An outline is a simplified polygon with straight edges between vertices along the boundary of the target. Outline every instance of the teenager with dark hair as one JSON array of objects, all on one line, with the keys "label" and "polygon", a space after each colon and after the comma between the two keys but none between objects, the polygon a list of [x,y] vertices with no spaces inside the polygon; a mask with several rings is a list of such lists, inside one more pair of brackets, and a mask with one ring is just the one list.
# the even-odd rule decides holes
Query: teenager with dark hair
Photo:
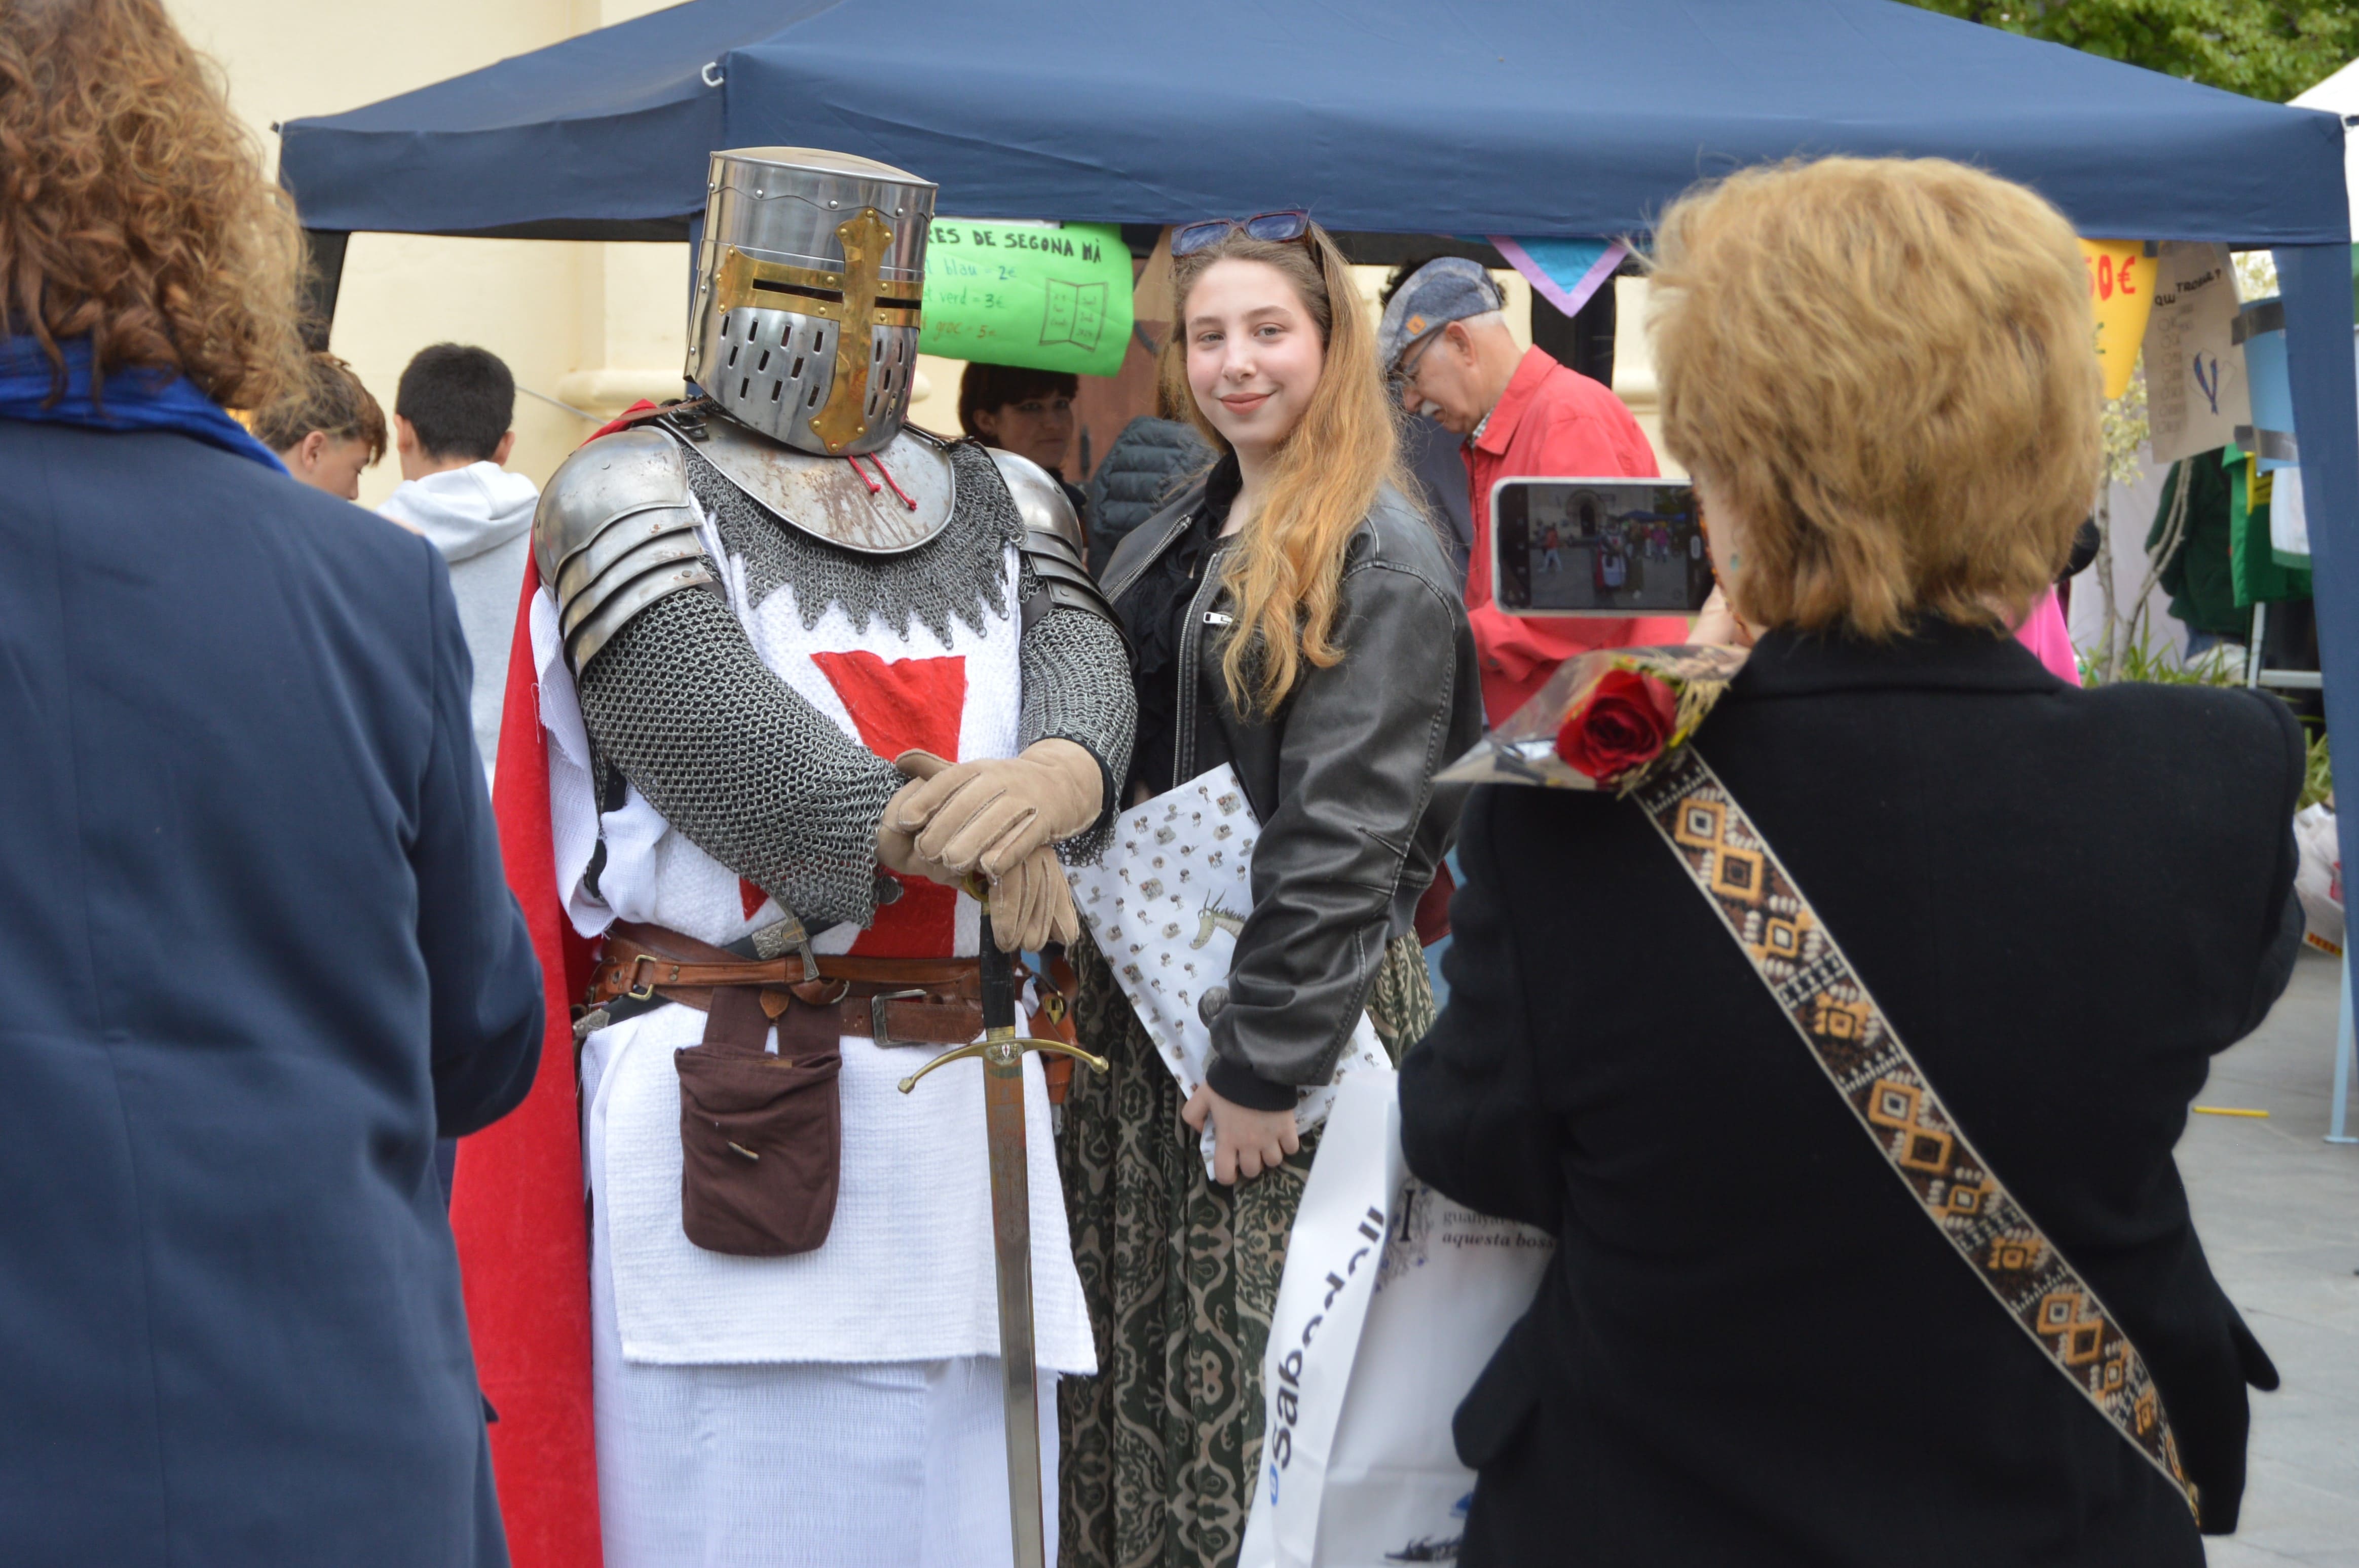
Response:
[{"label": "teenager with dark hair", "polygon": [[425,535],[445,556],[473,665],[473,722],[480,752],[487,765],[495,757],[516,601],[530,554],[529,530],[539,492],[531,480],[504,468],[514,445],[514,377],[500,358],[479,347],[443,342],[420,351],[403,372],[397,386],[394,424],[404,481],[379,508],[381,514]]},{"label": "teenager with dark hair", "polygon": [[1073,403],[1079,390],[1076,374],[975,362],[968,364],[961,378],[958,410],[961,427],[969,438],[1026,457],[1060,477],[1074,429]]},{"label": "teenager with dark hair", "polygon": [[406,480],[478,461],[504,464],[514,442],[512,422],[516,389],[511,371],[497,356],[482,348],[446,342],[421,350],[404,370],[397,390],[396,424]]}]

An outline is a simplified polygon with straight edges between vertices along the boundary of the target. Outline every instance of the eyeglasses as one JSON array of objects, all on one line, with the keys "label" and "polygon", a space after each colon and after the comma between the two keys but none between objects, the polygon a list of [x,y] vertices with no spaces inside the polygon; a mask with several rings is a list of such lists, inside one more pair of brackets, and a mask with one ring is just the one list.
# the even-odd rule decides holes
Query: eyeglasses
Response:
[{"label": "eyeglasses", "polygon": [[1271,243],[1286,243],[1305,239],[1311,222],[1309,214],[1299,209],[1261,213],[1245,219],[1216,219],[1186,225],[1174,231],[1170,254],[1177,259],[1205,249],[1233,232],[1242,232],[1252,239]]},{"label": "eyeglasses", "polygon": [[1430,352],[1434,343],[1442,335],[1442,328],[1437,327],[1411,345],[1412,351],[1404,355],[1388,379],[1397,391],[1414,384],[1423,359]]}]

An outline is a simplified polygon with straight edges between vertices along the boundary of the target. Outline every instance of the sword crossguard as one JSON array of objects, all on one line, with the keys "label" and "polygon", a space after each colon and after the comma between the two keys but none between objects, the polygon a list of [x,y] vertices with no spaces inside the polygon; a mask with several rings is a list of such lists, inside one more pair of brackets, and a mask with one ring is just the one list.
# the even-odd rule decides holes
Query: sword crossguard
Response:
[{"label": "sword crossguard", "polygon": [[1006,1065],[1016,1062],[1026,1051],[1050,1052],[1070,1056],[1103,1076],[1111,1069],[1106,1059],[1060,1040],[1016,1036],[1011,1033],[1003,1038],[987,1038],[940,1054],[898,1085],[901,1093],[909,1094],[919,1081],[937,1068],[962,1059],[981,1058],[993,1065]]}]

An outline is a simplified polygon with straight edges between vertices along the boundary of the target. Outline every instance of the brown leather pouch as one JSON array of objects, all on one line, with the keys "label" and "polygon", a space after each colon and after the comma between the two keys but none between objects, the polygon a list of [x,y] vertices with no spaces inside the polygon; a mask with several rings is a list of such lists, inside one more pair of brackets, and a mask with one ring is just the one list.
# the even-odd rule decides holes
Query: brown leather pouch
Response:
[{"label": "brown leather pouch", "polygon": [[709,1044],[675,1051],[681,1096],[682,1222],[686,1237],[699,1248],[735,1256],[776,1258],[816,1249],[829,1235],[837,1197],[842,1135],[839,1088],[842,1057],[835,1049],[786,1055]]}]

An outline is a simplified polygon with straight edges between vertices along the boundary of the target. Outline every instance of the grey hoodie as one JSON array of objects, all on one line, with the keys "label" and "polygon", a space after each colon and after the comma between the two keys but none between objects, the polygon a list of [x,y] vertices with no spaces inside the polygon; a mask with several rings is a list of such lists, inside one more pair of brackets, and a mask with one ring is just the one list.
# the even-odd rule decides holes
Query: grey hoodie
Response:
[{"label": "grey hoodie", "polygon": [[378,508],[381,514],[422,532],[444,555],[473,667],[473,721],[487,779],[495,758],[509,655],[520,589],[530,552],[530,526],[539,492],[530,480],[486,460],[403,483]]}]

